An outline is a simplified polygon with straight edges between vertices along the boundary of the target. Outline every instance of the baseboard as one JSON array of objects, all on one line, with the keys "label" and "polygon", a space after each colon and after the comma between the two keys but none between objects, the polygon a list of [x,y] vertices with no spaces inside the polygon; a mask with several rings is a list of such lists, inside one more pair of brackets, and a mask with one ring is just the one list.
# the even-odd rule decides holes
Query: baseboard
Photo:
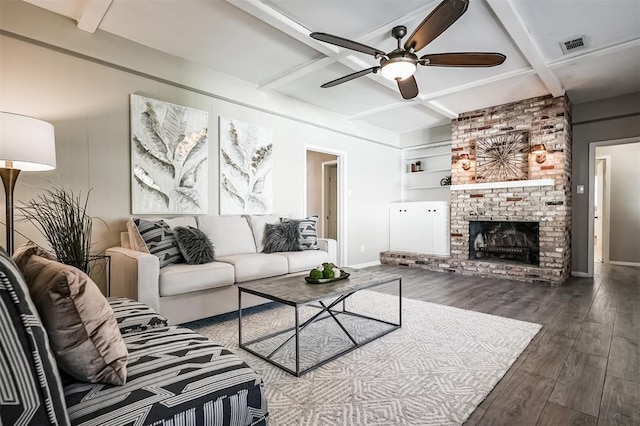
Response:
[{"label": "baseboard", "polygon": [[612,265],[626,266],[639,267],[640,267],[640,263],[634,262],[613,261],[612,261],[607,262]]},{"label": "baseboard", "polygon": [[351,268],[359,269],[372,266],[376,266],[381,264],[380,260],[376,261],[364,263],[353,265],[349,265],[350,269]]},{"label": "baseboard", "polygon": [[592,276],[587,273],[579,271],[571,271],[571,275],[577,277],[591,278]]}]

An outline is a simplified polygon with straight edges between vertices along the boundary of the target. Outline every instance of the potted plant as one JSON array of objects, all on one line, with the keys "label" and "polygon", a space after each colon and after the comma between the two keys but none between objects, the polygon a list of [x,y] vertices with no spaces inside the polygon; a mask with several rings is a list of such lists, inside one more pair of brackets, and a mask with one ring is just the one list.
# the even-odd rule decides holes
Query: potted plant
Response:
[{"label": "potted plant", "polygon": [[54,188],[45,192],[18,208],[23,216],[23,221],[28,221],[36,227],[48,242],[58,261],[76,267],[84,272],[89,274],[89,269],[92,229],[92,218],[87,212],[90,190],[82,201],[80,194],[76,195],[73,191],[62,188]]}]

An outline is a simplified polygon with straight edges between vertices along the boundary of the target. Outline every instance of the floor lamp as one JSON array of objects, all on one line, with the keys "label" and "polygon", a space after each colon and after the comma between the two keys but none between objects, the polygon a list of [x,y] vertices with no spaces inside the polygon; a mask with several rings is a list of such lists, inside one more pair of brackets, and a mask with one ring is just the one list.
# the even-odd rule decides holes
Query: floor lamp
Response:
[{"label": "floor lamp", "polygon": [[5,194],[6,219],[5,223],[6,229],[6,249],[9,254],[13,254],[14,246],[13,232],[14,228],[13,207],[14,207],[13,194],[16,181],[21,171],[43,171],[55,169],[56,165],[54,128],[52,124],[31,117],[0,111],[0,175],[4,184]]}]

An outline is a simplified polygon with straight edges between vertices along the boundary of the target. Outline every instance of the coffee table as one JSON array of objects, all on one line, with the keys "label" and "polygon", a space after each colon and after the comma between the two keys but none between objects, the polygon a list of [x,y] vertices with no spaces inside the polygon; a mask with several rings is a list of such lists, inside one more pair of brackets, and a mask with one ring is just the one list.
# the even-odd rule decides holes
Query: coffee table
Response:
[{"label": "coffee table", "polygon": [[[239,347],[298,377],[401,327],[402,323],[402,276],[372,271],[345,270],[352,275],[346,279],[324,284],[307,284],[302,275],[267,278],[238,284],[239,328]],[[243,337],[243,318],[242,297],[244,293],[255,295],[294,308],[294,325],[244,342]],[[347,309],[345,302],[359,291],[395,282],[397,280],[398,304],[397,321],[390,321],[368,314],[360,313]],[[302,332],[321,321],[335,322],[327,325],[333,327],[341,336],[324,336],[336,340],[334,337],[347,337],[345,348],[322,359],[316,360],[308,366],[301,366],[300,340]],[[293,350],[289,357],[296,360],[294,366],[289,367],[276,360],[277,354]],[[369,325],[379,329],[372,334],[362,335],[357,334]],[[306,319],[301,318],[301,309],[305,309],[305,313],[309,314],[310,308],[317,309]],[[313,333],[322,332],[326,327],[314,329]],[[323,349],[316,346],[306,349],[314,351]],[[349,321],[358,321],[357,326],[353,326]],[[335,329],[335,323],[340,328]]]}]

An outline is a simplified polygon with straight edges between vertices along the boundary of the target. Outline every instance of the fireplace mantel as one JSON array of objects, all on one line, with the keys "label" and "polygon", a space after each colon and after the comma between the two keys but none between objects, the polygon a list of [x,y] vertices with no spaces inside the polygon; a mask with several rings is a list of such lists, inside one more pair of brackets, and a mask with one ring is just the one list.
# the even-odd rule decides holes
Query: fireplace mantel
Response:
[{"label": "fireplace mantel", "polygon": [[467,184],[451,185],[451,191],[464,190],[476,190],[485,189],[508,188],[524,187],[543,186],[554,186],[554,179],[536,179],[534,180],[522,180],[518,181],[496,182],[481,183]]}]

